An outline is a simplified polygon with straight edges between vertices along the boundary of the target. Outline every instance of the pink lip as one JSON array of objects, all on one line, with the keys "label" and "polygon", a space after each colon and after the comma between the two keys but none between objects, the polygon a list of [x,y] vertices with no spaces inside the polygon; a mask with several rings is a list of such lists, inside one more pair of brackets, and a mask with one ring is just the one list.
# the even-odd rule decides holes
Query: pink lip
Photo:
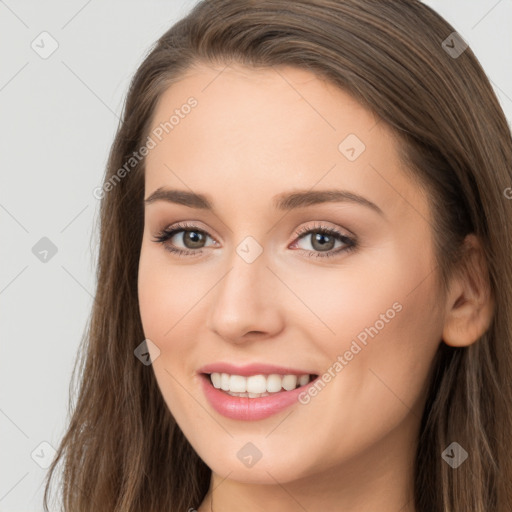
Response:
[{"label": "pink lip", "polygon": [[290,375],[296,375],[313,374],[315,373],[308,370],[300,370],[284,367],[257,363],[241,366],[236,366],[232,364],[220,362],[211,364],[201,367],[198,371],[198,373],[227,373],[231,375],[235,375],[248,376],[260,374],[269,375],[269,374]]},{"label": "pink lip", "polygon": [[[215,388],[211,382],[209,375],[201,374],[200,377],[203,390],[207,399],[215,411],[224,416],[236,420],[255,421],[267,418],[277,413],[298,402],[298,396],[310,386],[314,384],[315,380],[313,380],[306,385],[302,386],[290,391],[283,391],[264,397],[257,398],[239,397],[232,396],[219,389]],[[272,371],[268,373],[290,374],[304,374],[308,372],[297,373],[286,370],[286,372],[276,371],[276,367],[272,367]],[[256,374],[253,370],[249,370],[247,366],[242,369],[247,372],[245,375],[249,375]],[[240,375],[245,374],[238,373],[241,369],[237,367],[236,371],[225,371],[225,373],[230,373]],[[261,370],[263,366],[259,365],[260,374],[267,373]],[[223,364],[222,368],[227,368]]]}]

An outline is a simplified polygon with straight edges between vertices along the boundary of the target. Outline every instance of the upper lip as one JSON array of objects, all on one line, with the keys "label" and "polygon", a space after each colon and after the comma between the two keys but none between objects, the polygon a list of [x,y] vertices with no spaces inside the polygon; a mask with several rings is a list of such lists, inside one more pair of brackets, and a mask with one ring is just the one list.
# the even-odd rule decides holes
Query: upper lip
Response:
[{"label": "upper lip", "polygon": [[268,375],[272,374],[287,375],[295,375],[316,374],[308,370],[304,370],[287,367],[261,363],[255,363],[239,366],[230,363],[220,362],[208,364],[199,368],[198,372],[207,374],[216,373],[226,373],[232,375],[248,376],[261,374]]}]

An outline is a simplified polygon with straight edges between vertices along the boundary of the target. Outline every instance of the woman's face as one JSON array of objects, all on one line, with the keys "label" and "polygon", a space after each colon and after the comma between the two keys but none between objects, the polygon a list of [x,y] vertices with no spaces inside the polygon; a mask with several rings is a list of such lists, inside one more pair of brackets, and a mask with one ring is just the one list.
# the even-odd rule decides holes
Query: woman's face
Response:
[{"label": "woman's face", "polygon": [[[363,464],[366,472],[382,463],[411,468],[429,367],[442,335],[444,308],[436,285],[431,212],[425,195],[400,167],[396,144],[385,126],[343,91],[305,71],[287,67],[256,70],[239,66],[212,68],[199,65],[162,95],[153,118],[145,170],[145,221],[138,280],[141,317],[146,338],[153,342],[153,369],[165,402],[194,449],[214,472],[235,480],[258,483],[282,483],[321,474],[331,474]],[[318,376],[306,385],[307,375]],[[245,393],[251,396],[233,396],[228,393]]]}]

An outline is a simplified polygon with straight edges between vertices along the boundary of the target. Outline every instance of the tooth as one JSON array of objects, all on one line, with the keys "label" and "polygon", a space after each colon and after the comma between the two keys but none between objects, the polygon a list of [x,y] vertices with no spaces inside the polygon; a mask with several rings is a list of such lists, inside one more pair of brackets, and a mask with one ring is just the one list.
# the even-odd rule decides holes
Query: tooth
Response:
[{"label": "tooth", "polygon": [[281,390],[282,386],[282,379],[280,375],[276,374],[272,374],[267,377],[266,387],[266,391],[270,392],[269,393],[282,391]]},{"label": "tooth", "polygon": [[263,375],[255,375],[247,378],[246,381],[246,385],[247,391],[254,394],[255,393],[259,394],[264,393],[267,389],[267,378]]},{"label": "tooth", "polygon": [[299,378],[299,385],[302,386],[303,386],[309,383],[309,374],[304,374],[306,375],[301,375]]},{"label": "tooth", "polygon": [[216,372],[211,374],[211,380],[214,387],[218,389],[221,388],[221,374]]},{"label": "tooth", "polygon": [[261,396],[267,396],[268,393],[276,393],[282,390],[290,391],[300,386],[303,386],[309,383],[311,379],[309,374],[304,374],[299,376],[290,374],[286,375],[272,374],[267,376],[262,374],[254,375],[248,377],[237,375],[232,375],[225,373],[211,372],[210,377],[213,386],[224,391],[234,393],[234,396],[247,396],[254,398]]},{"label": "tooth", "polygon": [[221,389],[224,391],[229,391],[230,389],[229,385],[230,381],[230,377],[229,374],[225,373],[222,373],[221,376]]},{"label": "tooth", "polygon": [[247,390],[247,381],[246,377],[237,375],[231,375],[229,381],[229,390],[233,392],[242,393],[246,392]]},{"label": "tooth", "polygon": [[282,380],[282,386],[285,390],[289,391],[295,389],[297,384],[297,376],[295,375],[285,375]]}]

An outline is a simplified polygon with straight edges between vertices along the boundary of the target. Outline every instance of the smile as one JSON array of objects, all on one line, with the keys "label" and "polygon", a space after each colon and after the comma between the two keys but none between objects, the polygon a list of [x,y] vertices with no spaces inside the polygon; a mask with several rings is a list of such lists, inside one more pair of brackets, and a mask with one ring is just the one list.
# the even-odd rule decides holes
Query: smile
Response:
[{"label": "smile", "polygon": [[215,388],[227,392],[230,396],[247,397],[253,399],[279,392],[283,390],[290,391],[309,383],[312,376],[308,374],[304,374],[299,376],[291,374],[285,375],[274,374],[266,375],[262,374],[250,376],[233,375],[215,372],[210,374],[210,380]]},{"label": "smile", "polygon": [[276,414],[297,403],[299,395],[315,382],[319,375],[283,368],[264,366],[237,368],[230,365],[216,365],[209,367],[204,367],[199,374],[204,395],[214,411],[229,419],[247,421],[255,421],[264,419]]}]

